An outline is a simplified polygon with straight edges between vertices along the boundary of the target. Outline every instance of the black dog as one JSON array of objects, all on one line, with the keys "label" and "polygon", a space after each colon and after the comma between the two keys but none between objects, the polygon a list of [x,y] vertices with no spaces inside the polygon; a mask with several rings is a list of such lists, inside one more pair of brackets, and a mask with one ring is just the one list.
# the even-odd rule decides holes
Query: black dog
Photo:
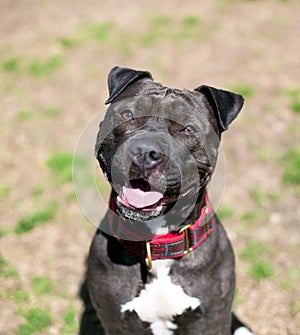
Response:
[{"label": "black dog", "polygon": [[[237,116],[243,106],[243,99],[240,95],[207,86],[201,86],[192,91],[167,88],[153,81],[150,72],[115,67],[111,70],[108,80],[110,96],[106,103],[111,103],[100,126],[95,149],[97,158],[104,173],[112,188],[109,210],[93,240],[88,261],[87,283],[88,293],[86,300],[91,300],[98,318],[91,317],[93,325],[84,323],[86,328],[91,327],[90,332],[82,330],[82,334],[133,335],[170,335],[174,334],[195,335],[246,335],[253,334],[231,312],[235,287],[234,258],[231,246],[223,227],[214,213],[207,194],[207,186],[215,167],[221,134]],[[84,315],[92,315],[92,309]]]}]

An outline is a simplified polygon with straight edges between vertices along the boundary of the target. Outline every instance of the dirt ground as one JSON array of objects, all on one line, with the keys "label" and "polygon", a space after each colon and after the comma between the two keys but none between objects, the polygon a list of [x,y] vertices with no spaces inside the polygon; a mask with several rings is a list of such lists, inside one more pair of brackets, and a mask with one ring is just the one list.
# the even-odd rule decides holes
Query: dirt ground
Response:
[{"label": "dirt ground", "polygon": [[[53,334],[76,334],[82,306],[78,293],[85,269],[85,260],[95,228],[84,216],[74,196],[71,178],[61,178],[65,165],[52,168],[49,159],[59,153],[71,156],[78,138],[85,126],[96,114],[105,110],[104,102],[107,97],[106,77],[108,72],[115,64],[150,71],[155,79],[171,87],[192,89],[202,84],[238,91],[245,95],[246,101],[243,111],[223,137],[223,147],[226,157],[226,187],[219,211],[235,250],[238,286],[235,307],[236,313],[259,335],[300,335],[300,295],[299,178],[286,181],[286,174],[292,169],[299,177],[299,160],[300,90],[300,2],[296,0],[199,0],[132,1],[70,0],[0,0],[0,90],[1,112],[0,134],[1,138],[0,209],[0,335]],[[34,327],[29,314],[40,310],[51,320]],[[34,225],[27,231],[17,229],[25,217]]]}]

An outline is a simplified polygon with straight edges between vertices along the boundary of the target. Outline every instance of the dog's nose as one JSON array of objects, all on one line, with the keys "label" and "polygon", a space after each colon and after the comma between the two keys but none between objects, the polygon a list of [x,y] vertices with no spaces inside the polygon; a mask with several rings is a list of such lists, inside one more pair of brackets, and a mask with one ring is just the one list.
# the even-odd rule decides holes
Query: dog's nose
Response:
[{"label": "dog's nose", "polygon": [[160,163],[161,163],[163,155],[162,150],[157,142],[153,140],[149,139],[140,139],[131,144],[129,150],[129,154],[132,161],[135,166],[136,166],[142,171],[153,169],[155,167]]}]

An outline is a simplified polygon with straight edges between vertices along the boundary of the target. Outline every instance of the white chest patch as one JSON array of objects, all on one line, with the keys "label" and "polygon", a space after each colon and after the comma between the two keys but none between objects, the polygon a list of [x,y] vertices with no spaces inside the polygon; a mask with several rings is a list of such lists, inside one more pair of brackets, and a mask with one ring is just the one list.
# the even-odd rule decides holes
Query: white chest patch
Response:
[{"label": "white chest patch", "polygon": [[234,335],[254,335],[253,333],[249,331],[250,330],[245,327],[240,327],[242,328],[238,328],[234,333]]},{"label": "white chest patch", "polygon": [[151,323],[151,328],[154,335],[172,335],[177,326],[173,321],[174,316],[183,314],[181,313],[190,308],[193,310],[197,308],[200,304],[200,300],[196,298],[188,296],[183,290],[181,286],[173,284],[169,275],[170,267],[173,261],[171,260],[158,260],[153,262],[153,273],[157,277],[150,283],[145,285],[145,288],[141,291],[139,296],[121,306],[121,312],[130,311],[135,311],[142,321]]}]

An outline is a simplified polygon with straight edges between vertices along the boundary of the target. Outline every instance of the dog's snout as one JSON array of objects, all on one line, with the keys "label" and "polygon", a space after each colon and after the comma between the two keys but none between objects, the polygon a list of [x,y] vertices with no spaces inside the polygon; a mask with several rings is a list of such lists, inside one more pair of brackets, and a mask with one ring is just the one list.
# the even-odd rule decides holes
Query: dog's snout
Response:
[{"label": "dog's snout", "polygon": [[132,144],[129,149],[129,155],[133,164],[138,167],[142,171],[148,170],[152,169],[162,162],[163,153],[159,143],[153,140],[149,139],[140,139],[133,143]]}]

